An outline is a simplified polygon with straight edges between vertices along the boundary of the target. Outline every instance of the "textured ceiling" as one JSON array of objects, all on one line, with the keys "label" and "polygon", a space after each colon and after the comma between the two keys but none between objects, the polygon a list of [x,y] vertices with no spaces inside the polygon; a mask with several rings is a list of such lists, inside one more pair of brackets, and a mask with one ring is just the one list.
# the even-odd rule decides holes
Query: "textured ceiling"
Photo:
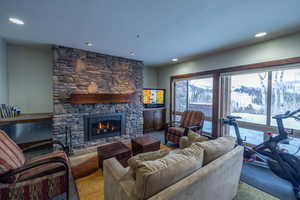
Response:
[{"label": "textured ceiling", "polygon": [[[300,27],[300,0],[279,1],[275,0],[185,0],[151,0],[32,0],[0,0],[0,36],[9,40],[33,43],[54,44],[89,50],[112,55],[142,60],[148,65],[158,65],[168,63],[172,58],[176,57],[180,59],[198,54],[204,53],[222,48],[257,42],[253,35],[258,32],[265,31],[269,33],[264,39],[266,39],[295,31]],[[25,22],[25,26],[18,26],[9,22],[8,17],[16,17],[21,19]],[[88,41],[92,42],[93,46],[89,47],[84,44]],[[129,55],[132,50],[136,55]]]}]

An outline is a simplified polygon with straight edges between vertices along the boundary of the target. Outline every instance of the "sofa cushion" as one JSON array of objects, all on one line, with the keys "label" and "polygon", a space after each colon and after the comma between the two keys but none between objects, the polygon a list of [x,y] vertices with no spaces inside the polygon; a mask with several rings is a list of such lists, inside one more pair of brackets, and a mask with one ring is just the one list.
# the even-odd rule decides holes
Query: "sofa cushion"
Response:
[{"label": "sofa cushion", "polygon": [[[7,172],[18,168],[24,165],[25,161],[25,157],[21,149],[17,146],[15,142],[10,139],[7,135],[7,134],[0,130],[0,175],[7,173]],[[8,182],[12,182],[16,178],[13,178],[9,180],[5,180]]]},{"label": "sofa cushion", "polygon": [[188,136],[184,136],[180,138],[180,142],[179,144],[180,148],[184,148],[188,147],[194,143],[195,142],[201,142],[210,140],[207,138],[209,137],[202,136],[199,134],[191,130],[188,132]]},{"label": "sofa cushion", "polygon": [[161,150],[160,150],[152,152],[142,153],[132,157],[128,160],[128,164],[133,177],[136,178],[136,170],[138,166],[141,162],[146,161],[155,160],[161,158],[165,156],[169,153],[169,150],[167,149],[163,149]]},{"label": "sofa cushion", "polygon": [[230,136],[224,136],[226,137],[221,137],[214,140],[204,141],[206,142],[199,142],[193,143],[204,149],[204,165],[205,165],[219,157],[233,149],[235,145],[235,138]]},{"label": "sofa cushion", "polygon": [[161,191],[162,190],[194,172],[202,166],[203,154],[203,150],[197,146],[192,146],[194,147],[184,149],[176,152],[177,153],[171,153],[167,155],[160,159],[150,161],[146,161],[139,163],[137,168],[136,175],[136,190],[135,192],[139,199],[146,199]]}]

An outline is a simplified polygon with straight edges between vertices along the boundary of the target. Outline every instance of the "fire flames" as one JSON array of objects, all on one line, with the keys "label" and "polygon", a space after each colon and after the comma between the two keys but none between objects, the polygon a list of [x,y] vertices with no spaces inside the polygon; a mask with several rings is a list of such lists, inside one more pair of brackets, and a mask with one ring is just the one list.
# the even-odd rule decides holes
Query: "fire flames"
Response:
[{"label": "fire flames", "polygon": [[110,129],[111,127],[110,126],[110,122],[109,121],[106,123],[101,122],[103,121],[99,121],[98,124],[98,129]]},{"label": "fire flames", "polygon": [[113,127],[109,121],[108,120],[105,124],[103,121],[99,121],[98,123],[97,132],[99,134],[103,132],[105,132],[114,131],[116,128],[114,126]]}]

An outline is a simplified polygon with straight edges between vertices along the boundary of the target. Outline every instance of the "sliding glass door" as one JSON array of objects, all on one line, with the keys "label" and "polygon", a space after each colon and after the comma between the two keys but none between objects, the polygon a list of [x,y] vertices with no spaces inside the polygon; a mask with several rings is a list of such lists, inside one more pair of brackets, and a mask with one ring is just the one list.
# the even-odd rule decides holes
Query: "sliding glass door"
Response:
[{"label": "sliding glass door", "polygon": [[188,109],[193,110],[195,110],[203,112],[205,116],[203,131],[207,134],[211,135],[212,131],[212,109],[213,89],[213,78],[211,77],[206,77],[208,78],[203,78],[193,79],[189,80],[188,103]]},{"label": "sliding glass door", "polygon": [[[266,101],[268,82],[268,75],[265,71],[260,73],[250,73],[224,76],[221,78],[225,79],[227,87],[224,87],[222,92],[227,98],[223,97],[224,101],[223,117],[230,115],[237,116],[241,116],[240,123],[241,127],[240,129],[242,138],[246,138],[248,143],[254,144],[258,144],[264,141],[264,133],[259,129],[257,130],[249,129],[249,127],[263,125],[267,123],[267,110]],[[235,136],[234,127],[224,129],[223,135],[228,135]]]},{"label": "sliding glass door", "polygon": [[172,114],[173,114],[173,121],[180,121],[181,117],[181,114],[187,109],[188,103],[188,81],[186,80],[179,80],[174,83],[174,105],[173,103],[174,107]]},{"label": "sliding glass door", "polygon": [[[245,138],[247,143],[252,144],[258,144],[263,142],[266,138],[265,133],[270,131],[274,133],[277,133],[276,122],[272,118],[272,116],[289,111],[300,109],[300,65],[299,67],[287,68],[276,68],[266,71],[235,72],[230,74],[223,74],[222,76],[222,116],[225,117],[229,115],[240,116],[239,124],[242,137]],[[284,121],[285,127],[294,130],[294,138],[291,140],[289,145],[284,145],[291,153],[296,152],[300,143],[299,137],[300,135],[300,122],[293,119],[288,119]],[[233,127],[230,128],[222,127],[223,135],[230,135],[235,136]]]},{"label": "sliding glass door", "polygon": [[212,116],[212,111],[213,81],[213,77],[199,77],[191,79],[185,80],[175,80],[173,84],[173,92],[174,96],[173,100],[172,119],[176,121],[179,121],[182,113],[186,110],[190,109],[191,110],[195,110],[202,111],[205,115],[205,121],[203,131],[207,134],[212,134],[212,122],[211,124]]}]

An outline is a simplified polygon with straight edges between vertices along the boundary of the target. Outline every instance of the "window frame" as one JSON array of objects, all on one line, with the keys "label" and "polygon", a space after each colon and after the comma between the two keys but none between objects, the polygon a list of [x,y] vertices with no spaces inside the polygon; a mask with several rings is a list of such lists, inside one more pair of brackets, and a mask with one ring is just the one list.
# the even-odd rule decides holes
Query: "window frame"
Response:
[{"label": "window frame", "polygon": [[169,120],[172,120],[173,105],[174,89],[174,80],[181,79],[189,78],[206,75],[213,75],[213,114],[212,118],[213,126],[213,130],[212,137],[215,138],[221,136],[221,131],[224,127],[221,127],[220,118],[222,116],[221,111],[222,104],[221,100],[221,94],[222,82],[220,76],[221,73],[226,73],[239,71],[246,70],[251,70],[266,69],[283,66],[295,64],[300,64],[300,57],[291,57],[293,58],[288,58],[263,62],[256,63],[229,67],[204,71],[197,72],[191,73],[186,74],[174,75],[170,77],[170,82],[169,89],[170,87],[169,104]]},{"label": "window frame", "polygon": [[[226,117],[227,113],[230,113],[230,107],[231,99],[230,101],[231,93],[231,76],[234,75],[249,74],[253,73],[266,72],[268,77],[267,82],[266,106],[266,123],[262,124],[255,123],[238,120],[239,126],[240,128],[244,128],[264,132],[277,132],[277,126],[273,126],[271,123],[272,117],[272,97],[273,79],[272,74],[274,71],[289,70],[296,69],[300,69],[300,65],[298,64],[287,65],[265,69],[251,70],[245,70],[235,71],[232,73],[225,73],[221,74],[221,79],[223,80],[223,84],[221,97],[223,102],[223,107],[221,107],[222,112],[221,113],[221,117]],[[300,129],[293,129],[294,137],[300,138]],[[222,133],[225,135],[229,135],[229,128],[222,127]],[[292,128],[285,128],[289,130]]]}]

